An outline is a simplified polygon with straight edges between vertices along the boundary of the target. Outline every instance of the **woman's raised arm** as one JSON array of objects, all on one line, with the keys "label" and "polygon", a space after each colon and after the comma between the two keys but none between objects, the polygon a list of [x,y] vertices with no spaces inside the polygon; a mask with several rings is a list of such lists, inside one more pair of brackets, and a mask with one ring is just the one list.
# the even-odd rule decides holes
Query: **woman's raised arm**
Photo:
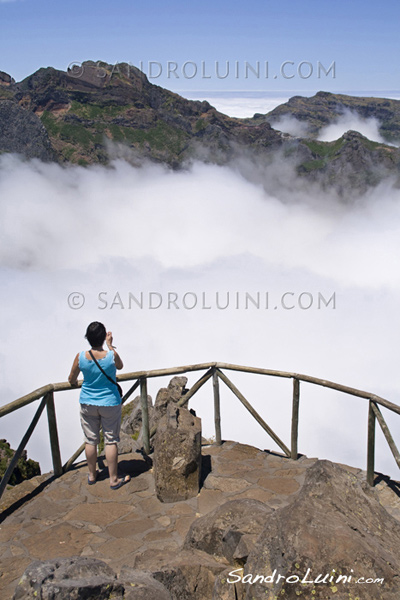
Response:
[{"label": "woman's raised arm", "polygon": [[77,383],[78,376],[80,372],[79,363],[79,353],[78,353],[75,358],[72,366],[70,374],[68,378],[69,383],[74,387]]}]

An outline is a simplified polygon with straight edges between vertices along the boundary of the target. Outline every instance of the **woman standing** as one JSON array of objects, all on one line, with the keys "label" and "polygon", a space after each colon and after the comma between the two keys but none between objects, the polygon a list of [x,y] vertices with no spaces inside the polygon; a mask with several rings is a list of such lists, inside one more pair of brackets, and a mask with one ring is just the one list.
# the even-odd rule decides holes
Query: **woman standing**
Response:
[{"label": "woman standing", "polygon": [[[107,333],[103,323],[93,322],[88,327],[85,336],[91,346],[91,350],[78,353],[74,360],[68,380],[72,386],[76,385],[79,373],[82,372],[84,378],[80,395],[80,417],[85,439],[85,451],[89,472],[87,484],[91,485],[95,483],[98,475],[97,466],[97,446],[100,441],[100,426],[103,430],[105,447],[105,453],[109,471],[111,489],[115,490],[119,488],[130,480],[129,474],[120,479],[118,477],[118,447],[121,419],[121,399],[116,379],[116,370],[124,368],[122,361],[112,344],[113,340],[112,333]],[[104,341],[108,347],[108,351],[103,349]]]}]

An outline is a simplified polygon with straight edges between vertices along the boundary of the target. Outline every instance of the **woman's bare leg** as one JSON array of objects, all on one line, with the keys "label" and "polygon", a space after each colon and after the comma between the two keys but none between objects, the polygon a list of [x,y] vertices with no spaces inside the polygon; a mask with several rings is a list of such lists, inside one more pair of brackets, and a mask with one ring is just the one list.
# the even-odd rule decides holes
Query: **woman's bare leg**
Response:
[{"label": "woman's bare leg", "polygon": [[130,476],[126,475],[121,479],[118,478],[118,448],[116,443],[114,444],[106,444],[105,449],[106,458],[109,471],[110,481],[110,486],[115,486],[121,483],[130,481]]},{"label": "woman's bare leg", "polygon": [[118,452],[117,443],[111,444],[105,444],[105,453],[109,472],[110,480],[110,485],[113,486],[118,484]]},{"label": "woman's bare leg", "polygon": [[89,472],[89,478],[92,482],[96,479],[97,463],[97,447],[98,446],[86,443],[85,446],[85,451]]}]

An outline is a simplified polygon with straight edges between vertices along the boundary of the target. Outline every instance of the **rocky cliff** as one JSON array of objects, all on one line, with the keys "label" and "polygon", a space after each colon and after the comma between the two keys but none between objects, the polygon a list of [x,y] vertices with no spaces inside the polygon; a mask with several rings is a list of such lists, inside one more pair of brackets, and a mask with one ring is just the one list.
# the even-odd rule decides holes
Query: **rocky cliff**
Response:
[{"label": "rocky cliff", "polygon": [[400,483],[376,473],[374,489],[366,484],[365,471],[303,456],[294,461],[277,453],[229,441],[216,445],[201,441],[201,420],[185,407],[187,377],[174,377],[165,388],[159,390],[154,405],[148,395],[149,422],[157,425],[153,456],[147,456],[140,451],[141,410],[139,396],[124,407],[119,467],[122,473],[131,474],[131,481],[116,491],[111,489],[104,455],[99,457],[99,475],[94,485],[87,485],[87,466],[82,462],[56,480],[51,474],[35,477],[6,491],[0,503],[0,594],[1,600],[55,599],[68,600],[266,600],[307,598],[346,600],[398,599],[400,591]]},{"label": "rocky cliff", "polygon": [[[28,459],[26,449],[20,458],[14,471],[9,481],[10,486],[19,484],[23,481],[38,476],[41,472],[39,463],[31,459]],[[6,471],[15,453],[6,440],[2,439],[0,442],[0,481]]]},{"label": "rocky cliff", "polygon": [[[5,73],[0,73],[0,152],[16,152],[28,157],[84,165],[99,163],[105,164],[117,156],[138,165],[144,159],[161,162],[173,168],[183,168],[195,159],[220,164],[234,164],[246,176],[260,179],[267,189],[277,190],[288,185],[288,165],[297,180],[294,185],[312,181],[343,196],[360,193],[389,176],[398,184],[400,172],[400,151],[397,147],[371,141],[356,132],[349,132],[333,143],[319,142],[315,139],[322,127],[334,122],[347,109],[363,118],[374,116],[379,120],[381,134],[388,143],[400,139],[400,101],[370,98],[360,98],[320,92],[312,98],[295,97],[266,115],[256,115],[251,119],[231,118],[219,112],[207,102],[191,101],[149,82],[145,75],[136,68],[125,63],[111,65],[100,62],[86,61],[81,66],[65,72],[50,67],[41,69],[18,83]],[[308,126],[302,137],[282,133],[276,125],[281,117],[290,115]]]},{"label": "rocky cliff", "polygon": [[[336,94],[325,92],[318,92],[315,96],[311,97],[294,96],[286,103],[279,106],[264,116],[271,122],[279,121],[284,116],[290,116],[305,124],[309,137],[316,137],[322,128],[335,122],[349,112],[363,119],[375,118],[380,124],[379,130],[383,138],[388,142],[400,142],[400,101],[392,99],[367,97],[355,97],[342,94]],[[259,120],[265,115],[257,115],[254,120]]]},{"label": "rocky cliff", "polygon": [[365,486],[365,473],[357,469],[304,457],[294,461],[274,453],[227,441],[220,446],[204,445],[202,485],[197,496],[180,502],[164,503],[157,500],[153,472],[140,453],[126,454],[120,458],[121,469],[131,474],[133,480],[116,492],[110,490],[105,465],[100,463],[101,473],[96,485],[87,486],[86,467],[83,463],[56,480],[40,481],[40,493],[22,498],[3,512],[0,534],[1,575],[0,586],[2,600],[38,598],[148,600],[248,600],[304,597],[323,599],[395,600],[399,597],[400,515],[399,483],[378,477],[374,489]]}]

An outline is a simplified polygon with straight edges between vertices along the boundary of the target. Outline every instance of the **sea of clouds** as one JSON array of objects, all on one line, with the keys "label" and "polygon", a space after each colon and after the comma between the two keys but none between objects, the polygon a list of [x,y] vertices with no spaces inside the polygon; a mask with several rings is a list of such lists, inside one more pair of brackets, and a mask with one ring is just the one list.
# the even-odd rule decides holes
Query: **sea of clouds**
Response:
[{"label": "sea of clouds", "polygon": [[[66,381],[75,353],[86,348],[84,334],[88,322],[100,320],[111,330],[127,371],[147,370],[202,362],[217,361],[307,374],[366,390],[400,404],[399,362],[400,300],[400,193],[387,182],[356,201],[345,204],[315,188],[297,191],[293,172],[290,194],[266,193],[264,185],[247,180],[235,165],[223,167],[195,163],[179,173],[149,163],[136,168],[119,159],[107,167],[64,167],[2,155],[0,159],[0,272],[1,328],[2,334],[0,404],[5,404],[49,382]],[[368,401],[305,384],[301,385],[299,452],[365,468]],[[231,379],[288,446],[290,442],[291,380],[230,373]],[[251,443],[261,448],[278,449],[229,391],[222,386],[222,438]],[[63,462],[67,460],[81,443],[77,390],[55,395]],[[16,448],[36,408],[30,406],[1,420],[0,435]],[[40,461],[43,471],[51,469],[47,425],[44,417],[27,448],[30,457]],[[203,436],[214,435],[211,381],[191,403],[203,421]],[[379,431],[376,469],[398,478],[398,469]],[[395,439],[399,444],[400,420],[383,409]],[[148,392],[155,398],[158,389],[169,381],[151,379]],[[188,386],[195,382],[199,374],[190,375]],[[258,307],[246,295],[261,301]]]}]

